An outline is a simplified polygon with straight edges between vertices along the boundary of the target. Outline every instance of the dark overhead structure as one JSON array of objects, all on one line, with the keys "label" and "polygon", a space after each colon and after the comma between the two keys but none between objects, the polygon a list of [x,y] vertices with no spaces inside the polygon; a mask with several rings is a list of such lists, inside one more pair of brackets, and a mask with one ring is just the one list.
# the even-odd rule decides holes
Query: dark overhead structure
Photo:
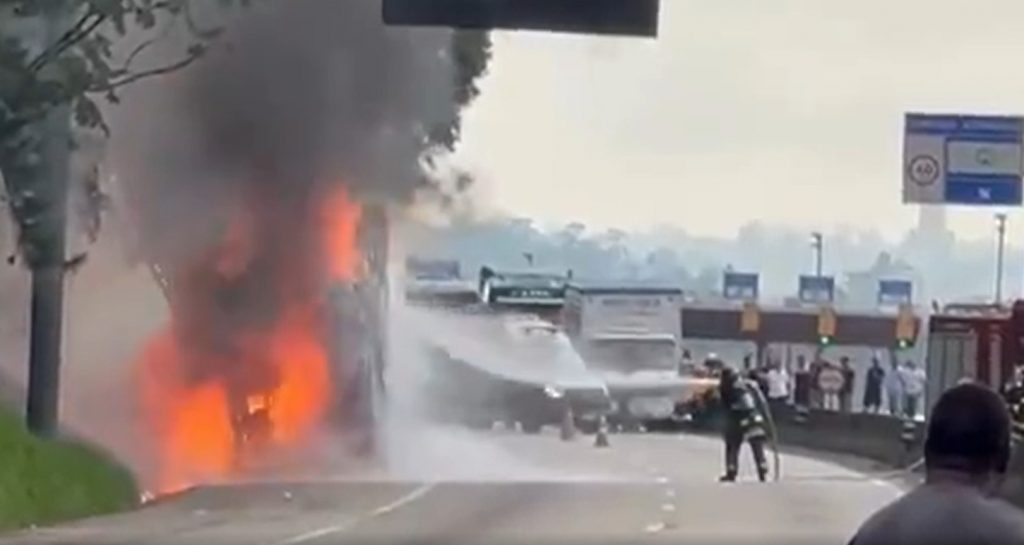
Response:
[{"label": "dark overhead structure", "polygon": [[530,30],[646,37],[656,37],[658,29],[659,0],[383,0],[383,21],[389,25],[424,26],[438,26],[469,29],[499,29]]},{"label": "dark overhead structure", "polygon": [[[814,312],[804,312],[788,310],[760,310],[760,327],[757,333],[742,332],[741,323],[742,310],[729,308],[684,308],[682,317],[684,338],[729,341],[749,340],[758,343],[816,344],[818,340],[818,314]],[[834,343],[840,345],[858,345],[880,347],[893,347],[897,342],[896,317],[887,315],[847,314],[837,313],[837,322]],[[920,321],[916,319],[917,323],[916,331],[920,331]]]}]

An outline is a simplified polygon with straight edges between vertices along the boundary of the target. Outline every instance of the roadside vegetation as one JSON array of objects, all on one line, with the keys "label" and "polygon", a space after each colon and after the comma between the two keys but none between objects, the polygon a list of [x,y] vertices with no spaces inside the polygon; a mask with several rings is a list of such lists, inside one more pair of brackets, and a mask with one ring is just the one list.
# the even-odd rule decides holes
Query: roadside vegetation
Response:
[{"label": "roadside vegetation", "polygon": [[137,504],[139,496],[134,478],[129,471],[104,454],[81,443],[65,440],[45,441],[30,435],[19,417],[0,407],[0,530],[9,530],[53,523],[71,519],[113,512],[133,507]]}]

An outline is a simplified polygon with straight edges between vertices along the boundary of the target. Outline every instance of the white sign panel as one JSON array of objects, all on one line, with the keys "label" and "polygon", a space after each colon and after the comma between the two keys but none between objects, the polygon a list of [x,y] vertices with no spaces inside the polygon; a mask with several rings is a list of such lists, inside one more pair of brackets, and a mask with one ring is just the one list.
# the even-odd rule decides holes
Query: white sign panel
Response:
[{"label": "white sign panel", "polygon": [[1022,175],[1024,168],[1022,157],[1022,135],[1024,131],[1024,118],[1013,117],[915,114],[906,114],[905,125],[903,163],[903,199],[905,203],[987,205],[1020,205],[1022,201]]}]

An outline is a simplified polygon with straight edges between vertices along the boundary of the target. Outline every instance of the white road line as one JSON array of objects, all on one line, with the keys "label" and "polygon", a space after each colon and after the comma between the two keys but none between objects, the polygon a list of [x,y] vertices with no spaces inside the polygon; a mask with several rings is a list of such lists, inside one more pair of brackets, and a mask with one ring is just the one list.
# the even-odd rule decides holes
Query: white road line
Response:
[{"label": "white road line", "polygon": [[357,524],[366,520],[389,514],[421,498],[430,492],[437,484],[431,483],[419,487],[407,494],[389,503],[372,510],[368,514],[361,517],[355,517],[336,524],[309,531],[275,543],[274,545],[295,545],[308,542],[325,536],[347,531]]}]

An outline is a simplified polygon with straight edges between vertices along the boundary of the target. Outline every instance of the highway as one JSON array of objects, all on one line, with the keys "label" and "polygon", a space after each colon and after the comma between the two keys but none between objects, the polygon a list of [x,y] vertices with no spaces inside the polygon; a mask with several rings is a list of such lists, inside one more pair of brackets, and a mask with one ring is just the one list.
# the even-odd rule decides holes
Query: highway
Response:
[{"label": "highway", "polygon": [[84,521],[53,528],[34,529],[0,538],[0,544],[152,544],[235,543],[274,545],[372,543],[609,543],[613,542],[788,543],[844,543],[864,517],[901,493],[898,483],[860,472],[872,467],[855,460],[824,461],[800,454],[783,454],[783,480],[762,485],[753,479],[746,450],[740,483],[718,484],[722,446],[714,438],[683,435],[612,435],[610,448],[595,448],[592,437],[582,436],[562,443],[553,429],[535,437],[508,431],[472,432],[457,430],[422,429],[409,434],[387,467],[326,472],[288,481],[243,483],[199,488],[130,513]]}]

